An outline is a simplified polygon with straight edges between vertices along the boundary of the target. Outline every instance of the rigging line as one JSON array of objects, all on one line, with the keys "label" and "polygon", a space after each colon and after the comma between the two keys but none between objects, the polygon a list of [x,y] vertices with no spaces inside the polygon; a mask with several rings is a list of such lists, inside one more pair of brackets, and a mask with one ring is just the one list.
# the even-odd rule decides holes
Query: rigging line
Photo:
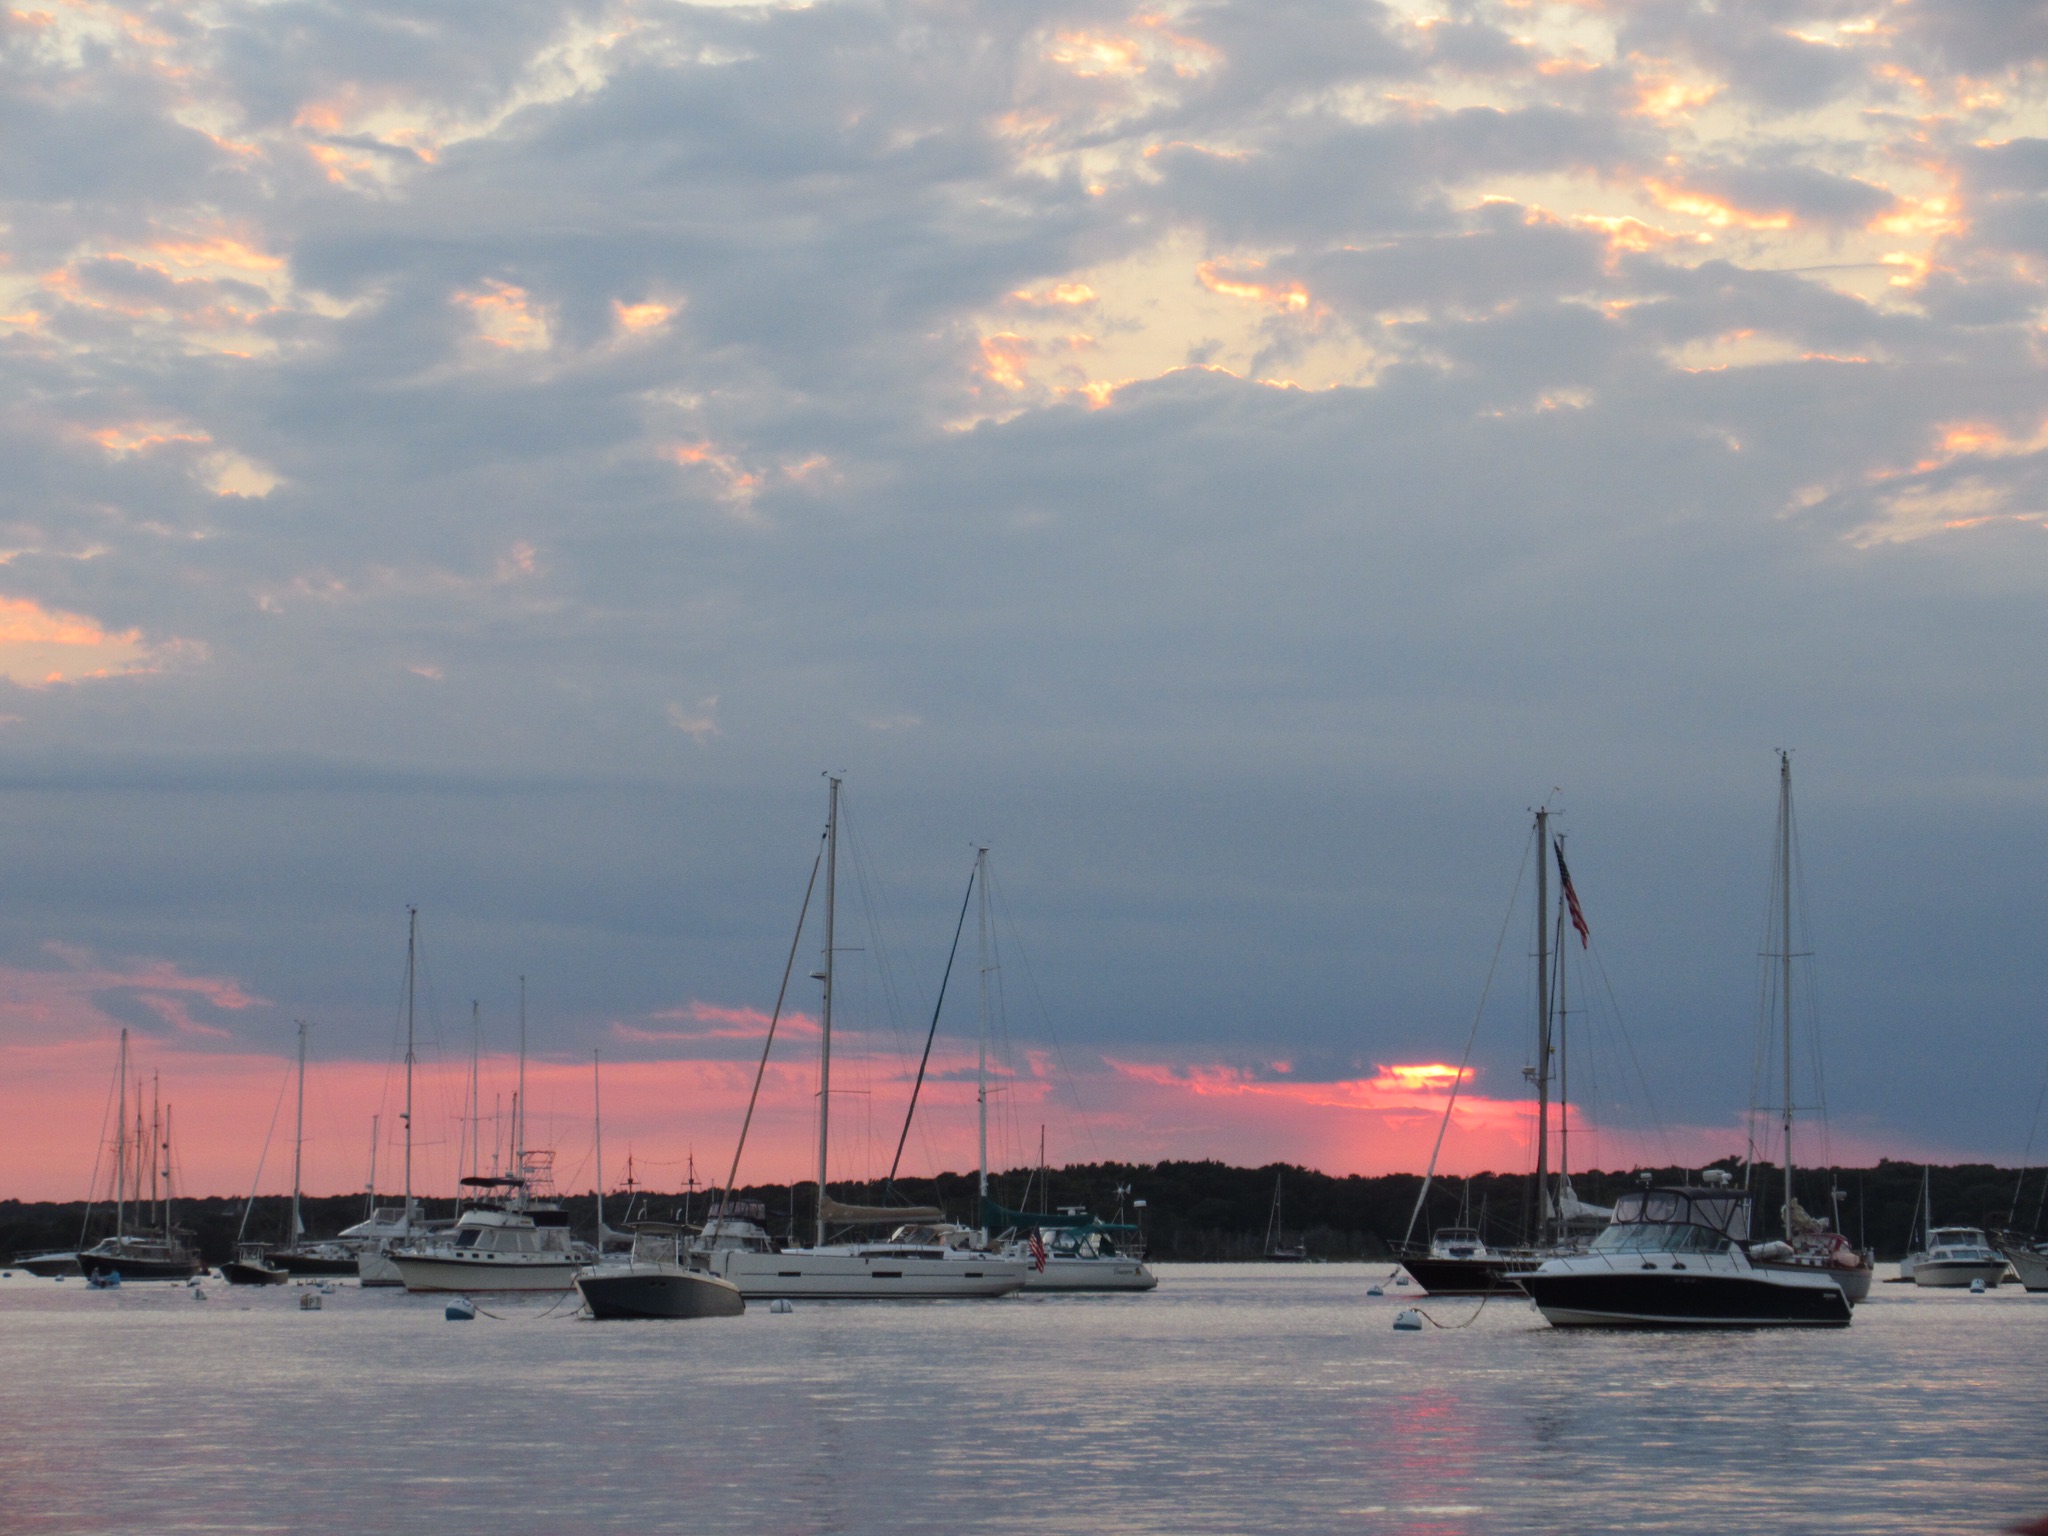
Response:
[{"label": "rigging line", "polygon": [[[283,1100],[291,1085],[293,1073],[292,1068],[287,1068],[273,1112],[272,1118],[261,1150],[250,1194],[246,1202],[238,1228],[236,1240],[238,1251],[243,1240],[260,1184],[269,1146],[273,1137]],[[296,1234],[292,1234],[292,1240],[296,1242]]]},{"label": "rigging line", "polygon": [[[2042,1082],[2031,1121],[2028,1136],[2020,1160],[2019,1177],[2016,1183],[2012,1206],[2008,1216],[2008,1227],[2015,1222],[2019,1201],[2028,1167],[2027,1161],[2031,1154],[2038,1130],[2044,1102],[2048,1102],[2048,1067],[2044,1067]],[[2044,1200],[2048,1200],[2048,1186],[2044,1186]]]},{"label": "rigging line", "polygon": [[1615,1021],[1616,1028],[1642,1091],[1654,1126],[1666,1166],[1677,1166],[1672,1160],[1668,1126],[1657,1106],[1655,1096],[1642,1069],[1630,1035],[1622,1019],[1621,1011],[1605,967],[1600,950],[1588,945]]},{"label": "rigging line", "polygon": [[925,1076],[949,981],[956,957],[974,887],[976,870],[971,869],[951,946],[939,989],[927,1038],[919,1064],[904,1122],[885,1188],[892,1191]]},{"label": "rigging line", "polygon": [[[1094,1128],[1081,1101],[1076,1080],[1068,1064],[1058,1035],[1054,1028],[1021,938],[1021,929],[1008,905],[1004,888],[991,870],[989,888],[1001,918],[1011,929],[1019,962],[1034,1004],[1053,1048],[1054,1055],[1095,1162],[1099,1164],[1104,1161]],[[992,942],[1000,932],[999,926],[992,934]],[[998,989],[1001,984],[998,972]]]},{"label": "rigging line", "polygon": [[1486,976],[1481,995],[1432,1153],[1428,1168],[1409,1221],[1402,1245],[1404,1249],[1408,1246],[1432,1184],[1436,1165],[1459,1093],[1497,968],[1513,918],[1523,877],[1527,872],[1530,847],[1536,843],[1533,827],[1527,840],[1493,955]]},{"label": "rigging line", "polygon": [[762,1055],[728,1176],[720,1191],[720,1208],[728,1203],[764,1076],[774,1036],[801,939],[808,910],[824,855],[824,835],[821,833],[819,853],[815,857],[776,1001],[764,1043]]},{"label": "rigging line", "polygon": [[93,1208],[98,1189],[97,1180],[106,1148],[104,1134],[113,1112],[115,1093],[123,1076],[119,1064],[108,1086],[91,1179],[88,1186],[88,1198],[82,1219],[78,1247],[82,1252],[87,1246],[86,1241]]}]

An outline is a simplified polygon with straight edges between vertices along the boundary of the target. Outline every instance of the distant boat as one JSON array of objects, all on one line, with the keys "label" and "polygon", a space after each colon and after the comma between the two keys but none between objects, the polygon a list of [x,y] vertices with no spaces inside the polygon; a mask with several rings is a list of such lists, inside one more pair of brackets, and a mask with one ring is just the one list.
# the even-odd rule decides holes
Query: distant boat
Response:
[{"label": "distant boat", "polygon": [[1982,1229],[1965,1227],[1936,1227],[1932,1226],[1931,1169],[1924,1169],[1921,1205],[1913,1229],[1923,1240],[1900,1261],[1900,1278],[1923,1288],[1967,1288],[1979,1280],[1988,1288],[1999,1286],[2008,1266],[2008,1257],[1993,1246]]},{"label": "distant boat", "polygon": [[[151,1206],[157,1204],[159,1174],[162,1182],[161,1229],[131,1232],[128,1227],[130,1155],[134,1157],[132,1192],[138,1209],[142,1205],[143,1138],[139,1087],[133,1143],[129,1138],[126,1079],[128,1030],[121,1030],[117,1070],[120,1080],[115,1167],[115,1233],[77,1255],[77,1266],[89,1277],[112,1281],[184,1280],[200,1273],[204,1267],[188,1241],[191,1234],[175,1226],[170,1171],[170,1130],[168,1109],[152,1111],[149,1134]],[[156,1152],[162,1153],[162,1169],[154,1162]]]},{"label": "distant boat", "polygon": [[1263,1256],[1267,1261],[1297,1263],[1306,1261],[1306,1245],[1286,1245],[1282,1218],[1282,1176],[1277,1172],[1265,1240]]},{"label": "distant boat", "polygon": [[[693,1250],[706,1269],[737,1284],[747,1299],[963,1299],[1003,1296],[1023,1288],[1025,1266],[1004,1254],[975,1248],[964,1229],[946,1229],[943,1211],[932,1207],[869,1206],[841,1203],[830,1196],[827,1180],[831,1094],[830,1076],[836,952],[836,867],[840,825],[841,779],[828,776],[828,817],[819,858],[825,875],[822,969],[812,976],[821,983],[817,1203],[812,1245],[773,1249],[757,1224],[720,1214],[708,1221]],[[893,1227],[884,1241],[828,1242],[828,1228]],[[785,993],[809,904],[808,888],[782,986]],[[757,1096],[773,1038],[773,1018],[753,1090]],[[730,1199],[731,1174],[718,1207]],[[779,993],[774,1017],[779,1018],[783,997]],[[820,865],[814,863],[813,889]]]},{"label": "distant boat", "polygon": [[2039,1239],[2027,1239],[2011,1233],[1999,1233],[1995,1245],[2011,1265],[2024,1288],[2030,1292],[2048,1292],[2048,1250]]},{"label": "distant boat", "polygon": [[374,1206],[374,1175],[370,1218],[345,1229],[338,1240],[355,1249],[359,1283],[365,1287],[395,1287],[405,1283],[391,1255],[400,1247],[418,1248],[439,1239],[449,1224],[428,1221],[412,1191],[413,1114],[415,1050],[415,1009],[418,936],[417,907],[408,907],[408,940],[404,988],[406,1036],[405,1064],[403,1205],[395,1208]]},{"label": "distant boat", "polygon": [[1846,1327],[1851,1321],[1851,1308],[1841,1286],[1823,1272],[1754,1265],[1746,1252],[1752,1212],[1751,1192],[1734,1188],[1727,1173],[1709,1169],[1701,1186],[1656,1187],[1630,1192],[1617,1199],[1613,1220],[1584,1254],[1551,1258],[1518,1280],[1547,1320],[1555,1327],[1680,1328]]},{"label": "distant boat", "polygon": [[270,1261],[267,1249],[262,1244],[240,1244],[236,1260],[224,1262],[220,1267],[222,1277],[233,1285],[268,1285],[281,1284],[290,1278],[288,1272]]},{"label": "distant boat", "polygon": [[662,1319],[692,1319],[741,1315],[746,1303],[737,1284],[685,1264],[684,1227],[670,1223],[642,1222],[634,1224],[632,1252],[622,1260],[610,1260],[581,1270],[574,1282],[594,1320]]},{"label": "distant boat", "polygon": [[409,1292],[565,1291],[573,1288],[578,1272],[591,1264],[595,1253],[572,1239],[567,1212],[554,1200],[532,1197],[524,1156],[519,1175],[473,1176],[460,1181],[471,1189],[492,1191],[496,1197],[475,1200],[455,1221],[452,1242],[392,1248],[387,1255]]},{"label": "distant boat", "polygon": [[300,1020],[298,1027],[297,1105],[295,1122],[293,1187],[286,1243],[265,1255],[268,1266],[291,1276],[334,1277],[358,1275],[358,1257],[353,1247],[331,1240],[307,1243],[301,1212],[302,1191],[303,1123],[306,1066],[307,1024]]},{"label": "distant boat", "polygon": [[48,1252],[21,1257],[13,1260],[13,1266],[44,1278],[67,1276],[79,1273],[78,1253],[74,1250]]}]

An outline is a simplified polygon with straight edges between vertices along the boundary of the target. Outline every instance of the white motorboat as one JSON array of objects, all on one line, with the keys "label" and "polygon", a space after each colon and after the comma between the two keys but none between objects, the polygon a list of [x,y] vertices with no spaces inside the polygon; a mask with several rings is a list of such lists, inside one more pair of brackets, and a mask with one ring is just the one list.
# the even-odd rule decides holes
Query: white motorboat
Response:
[{"label": "white motorboat", "polygon": [[567,1291],[574,1285],[578,1272],[590,1267],[596,1255],[571,1239],[568,1214],[552,1201],[528,1200],[523,1176],[477,1176],[462,1181],[465,1185],[511,1192],[506,1201],[479,1201],[461,1213],[448,1243],[393,1248],[388,1255],[407,1291],[416,1292]]},{"label": "white motorboat", "polygon": [[2048,1249],[2037,1239],[2031,1241],[2012,1234],[2000,1234],[1996,1241],[1999,1251],[2005,1256],[2023,1287],[2030,1292],[2048,1292]]},{"label": "white motorboat", "polygon": [[1988,1288],[1998,1286],[2003,1279],[2009,1263],[2006,1255],[1992,1246],[1982,1229],[1962,1227],[1932,1228],[1925,1247],[1901,1262],[1902,1277],[1909,1277],[1916,1286],[1931,1288],[1968,1288],[1978,1280]]},{"label": "white motorboat", "polygon": [[1084,1228],[1038,1228],[1008,1250],[1026,1263],[1023,1289],[1028,1292],[1141,1292],[1155,1289],[1158,1276],[1137,1256],[1118,1249],[1119,1231],[1097,1223]]},{"label": "white motorboat", "polygon": [[1653,1188],[1624,1194],[1617,1202],[1613,1221],[1585,1254],[1549,1259],[1519,1280],[1547,1321],[1556,1327],[1681,1328],[1845,1327],[1851,1322],[1851,1308],[1840,1285],[1824,1273],[1752,1264],[1747,1251],[1752,1196],[1731,1186],[1724,1180],[1702,1187]]},{"label": "white motorboat", "polygon": [[399,1248],[419,1249],[446,1239],[452,1224],[444,1220],[430,1220],[423,1215],[418,1200],[399,1207],[374,1207],[368,1219],[344,1229],[331,1247],[342,1250],[353,1249],[360,1284],[365,1287],[397,1287],[405,1283],[391,1255]]}]

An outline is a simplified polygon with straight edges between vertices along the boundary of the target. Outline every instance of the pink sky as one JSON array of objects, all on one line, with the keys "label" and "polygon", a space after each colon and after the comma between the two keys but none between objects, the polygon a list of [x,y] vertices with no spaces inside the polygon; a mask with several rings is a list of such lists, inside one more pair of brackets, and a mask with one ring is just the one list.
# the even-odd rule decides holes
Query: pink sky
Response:
[{"label": "pink sky", "polygon": [[[86,1190],[108,1119],[119,1024],[105,1007],[117,995],[137,1002],[152,1028],[131,1031],[130,1080],[155,1078],[173,1111],[179,1187],[192,1195],[245,1193],[264,1155],[263,1190],[289,1188],[292,1065],[288,1054],[234,1049],[229,1021],[264,1001],[231,981],[189,976],[165,962],[109,964],[64,949],[51,970],[0,969],[0,1194],[23,1199],[74,1199]],[[1390,1063],[1350,1080],[1303,1080],[1286,1061],[1225,1063],[1196,1054],[1133,1052],[1096,1057],[1068,1075],[1048,1055],[1028,1053],[991,1091],[991,1163],[1001,1168],[1035,1162],[1041,1124],[1052,1163],[1212,1158],[1245,1166],[1281,1161],[1340,1174],[1419,1170],[1426,1166],[1456,1069],[1441,1063]],[[693,1156],[699,1179],[722,1178],[744,1108],[766,1017],[751,1008],[698,1002],[609,1027],[603,1076],[606,1186],[622,1182],[629,1154],[642,1184],[680,1188]],[[394,1062],[325,1058],[316,1029],[307,1092],[304,1187],[317,1194],[364,1188],[373,1115],[379,1117],[378,1189],[402,1187],[402,1069]],[[833,1179],[853,1181],[888,1172],[911,1075],[895,1046],[840,1032],[835,1036]],[[784,1018],[739,1179],[744,1183],[809,1179],[815,1163],[816,1023],[801,1014]],[[554,1149],[560,1187],[584,1191],[594,1183],[591,1060],[548,1057],[528,1062],[529,1145]],[[972,1047],[941,1041],[902,1164],[909,1176],[973,1167],[976,1148]],[[1496,1096],[1475,1076],[1461,1093],[1439,1167],[1445,1173],[1526,1169],[1532,1108],[1522,1096]],[[423,1059],[415,1077],[415,1192],[451,1193],[465,1131],[468,1061]],[[1740,1145],[1739,1127],[1676,1127],[1650,1144],[1575,1122],[1573,1165],[1610,1167],[1721,1156]],[[482,1162],[491,1164],[516,1082],[517,1059],[495,1052],[480,1063]],[[1853,1161],[1877,1152],[1836,1137],[1835,1156]]]}]

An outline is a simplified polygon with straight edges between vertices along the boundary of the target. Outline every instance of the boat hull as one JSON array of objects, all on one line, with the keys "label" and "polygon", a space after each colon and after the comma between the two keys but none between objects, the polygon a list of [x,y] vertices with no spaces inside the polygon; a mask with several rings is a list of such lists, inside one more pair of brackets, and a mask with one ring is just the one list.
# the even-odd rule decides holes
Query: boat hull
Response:
[{"label": "boat hull", "polygon": [[103,1255],[89,1252],[78,1256],[79,1266],[87,1276],[118,1276],[123,1283],[158,1281],[182,1281],[202,1273],[202,1267],[196,1259],[161,1258],[126,1255]]},{"label": "boat hull", "polygon": [[275,1285],[285,1283],[289,1276],[286,1271],[270,1264],[239,1261],[229,1261],[220,1266],[222,1276],[232,1285]]},{"label": "boat hull", "polygon": [[357,1257],[357,1272],[360,1285],[365,1288],[401,1288],[405,1283],[396,1263],[388,1253],[365,1249]]},{"label": "boat hull", "polygon": [[2048,1254],[2025,1247],[2011,1246],[2003,1250],[2024,1289],[2030,1292],[2048,1292]]},{"label": "boat hull", "polygon": [[1485,1258],[1418,1257],[1402,1260],[1402,1266],[1413,1281],[1429,1295],[1445,1297],[1519,1295],[1525,1294],[1519,1280],[1536,1269],[1539,1262],[1535,1258],[1498,1255]]},{"label": "boat hull", "polygon": [[716,1276],[666,1265],[603,1267],[581,1272],[574,1282],[593,1318],[600,1320],[692,1319],[737,1316],[745,1311],[745,1299],[736,1285]]},{"label": "boat hull", "polygon": [[710,1270],[737,1285],[746,1300],[796,1299],[831,1300],[968,1299],[1000,1297],[1020,1290],[1026,1282],[1023,1263],[991,1258],[971,1261],[809,1251],[770,1253],[716,1249],[705,1257]]},{"label": "boat hull", "polygon": [[75,1275],[81,1272],[77,1255],[73,1253],[46,1253],[31,1256],[14,1261],[11,1267],[23,1270],[31,1274],[46,1278]]},{"label": "boat hull", "polygon": [[1552,1264],[1520,1278],[1520,1284],[1553,1327],[1680,1329],[1707,1328],[1847,1327],[1851,1321],[1851,1307],[1840,1286],[1823,1276],[1695,1264],[1682,1271],[1673,1266],[1633,1267],[1595,1259]]},{"label": "boat hull", "polygon": [[341,1258],[322,1255],[284,1251],[270,1254],[271,1262],[291,1275],[313,1277],[357,1277],[359,1270],[359,1259],[355,1256]]},{"label": "boat hull", "polygon": [[1859,1304],[1868,1297],[1874,1278],[1874,1270],[1866,1265],[1852,1268],[1817,1264],[1782,1264],[1758,1263],[1758,1269],[1821,1275],[1831,1280],[1840,1287],[1851,1306]]},{"label": "boat hull", "polygon": [[535,1255],[478,1255],[471,1258],[452,1253],[427,1255],[392,1255],[388,1257],[406,1290],[416,1293],[556,1292],[572,1290],[578,1272],[585,1267],[584,1261],[571,1256]]},{"label": "boat hull", "polygon": [[1040,1293],[1077,1292],[1144,1292],[1157,1288],[1157,1276],[1144,1264],[1129,1258],[1089,1258],[1049,1256],[1043,1272],[1027,1265],[1022,1288],[1027,1292]]}]

